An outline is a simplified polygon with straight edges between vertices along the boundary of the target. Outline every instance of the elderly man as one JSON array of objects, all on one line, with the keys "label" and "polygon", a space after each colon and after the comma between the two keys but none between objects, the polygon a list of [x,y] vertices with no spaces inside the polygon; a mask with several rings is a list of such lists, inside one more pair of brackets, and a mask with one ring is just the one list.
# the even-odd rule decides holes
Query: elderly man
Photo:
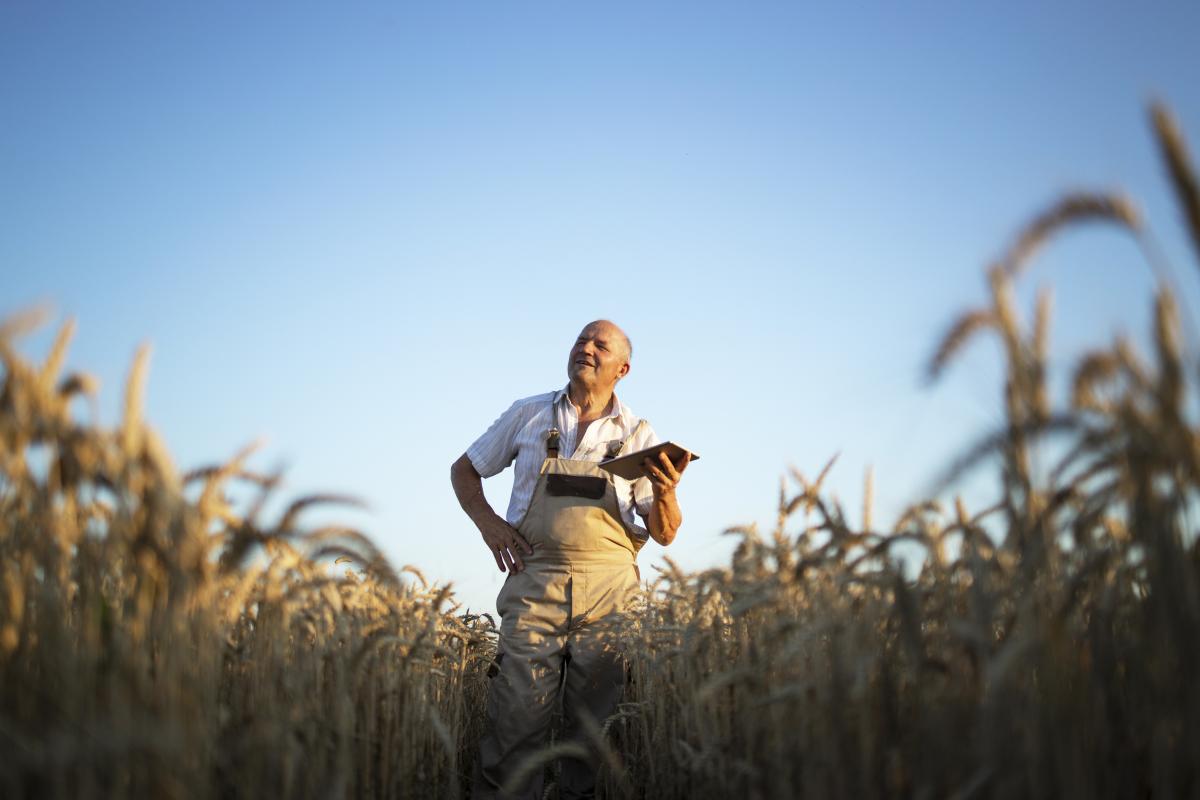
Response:
[{"label": "elderly man", "polygon": [[[613,712],[623,690],[624,670],[620,655],[601,637],[599,623],[617,613],[638,582],[636,555],[648,537],[665,546],[672,542],[682,521],[675,490],[689,459],[686,454],[675,464],[662,453],[659,463],[642,462],[648,476],[631,482],[598,468],[597,461],[650,447],[659,441],[652,428],[618,400],[613,390],[630,369],[631,344],[621,328],[602,319],[586,326],[571,347],[567,368],[569,383],[565,389],[518,400],[451,466],[452,486],[463,509],[477,526],[500,571],[509,572],[496,604],[502,619],[498,657],[487,706],[488,728],[481,742],[473,796],[541,797],[541,769],[521,770],[522,763],[544,746],[554,703],[561,688],[565,741],[576,743],[587,757],[564,759],[560,783],[561,797],[594,797],[597,755],[593,744],[603,721]],[[494,512],[483,495],[481,479],[500,472],[516,460],[511,500],[504,518]]]}]

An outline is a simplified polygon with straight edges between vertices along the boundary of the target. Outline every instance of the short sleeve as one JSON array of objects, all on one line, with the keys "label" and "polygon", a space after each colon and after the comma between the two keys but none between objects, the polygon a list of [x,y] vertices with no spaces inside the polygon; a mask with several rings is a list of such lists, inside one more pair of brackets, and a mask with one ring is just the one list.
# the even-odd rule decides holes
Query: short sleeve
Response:
[{"label": "short sleeve", "polygon": [[[653,501],[653,489],[649,478],[642,477],[632,483],[634,501],[638,514],[644,517],[648,517]],[[647,423],[643,425],[635,441],[631,442],[630,451],[634,452],[653,446],[661,441],[654,429]]]},{"label": "short sleeve", "polygon": [[488,478],[500,473],[512,463],[517,453],[516,438],[521,426],[522,410],[523,405],[519,400],[493,422],[486,432],[469,447],[466,454],[474,467],[481,477]]}]

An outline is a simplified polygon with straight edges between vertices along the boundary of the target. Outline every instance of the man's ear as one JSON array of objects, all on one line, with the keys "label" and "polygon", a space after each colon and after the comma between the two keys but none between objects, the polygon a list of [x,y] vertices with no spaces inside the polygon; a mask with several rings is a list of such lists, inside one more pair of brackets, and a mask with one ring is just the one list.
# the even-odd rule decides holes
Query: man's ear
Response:
[{"label": "man's ear", "polygon": [[618,374],[618,378],[623,378],[629,373],[630,369],[630,364],[627,362],[622,365],[622,366]]}]

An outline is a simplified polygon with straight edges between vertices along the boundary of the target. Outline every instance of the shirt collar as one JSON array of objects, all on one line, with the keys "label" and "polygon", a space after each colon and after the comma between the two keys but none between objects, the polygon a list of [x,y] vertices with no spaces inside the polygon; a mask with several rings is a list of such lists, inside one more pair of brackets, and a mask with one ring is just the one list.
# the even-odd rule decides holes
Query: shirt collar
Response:
[{"label": "shirt collar", "polygon": [[[616,393],[614,392],[611,412],[600,419],[621,418],[624,412],[623,407]],[[553,404],[557,405],[561,404],[570,405],[571,402],[568,395],[569,384],[556,392],[553,398]]]}]

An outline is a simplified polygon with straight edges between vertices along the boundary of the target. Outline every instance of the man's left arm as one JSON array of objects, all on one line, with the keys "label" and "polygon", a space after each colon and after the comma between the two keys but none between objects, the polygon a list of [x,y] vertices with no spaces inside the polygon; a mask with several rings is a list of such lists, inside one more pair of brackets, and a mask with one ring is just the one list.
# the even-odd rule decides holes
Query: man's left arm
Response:
[{"label": "man's left arm", "polygon": [[682,514],[677,501],[676,488],[690,460],[690,453],[684,453],[677,462],[673,463],[665,453],[659,453],[658,462],[648,458],[642,461],[647,470],[653,492],[653,496],[649,512],[645,517],[650,535],[656,542],[663,546],[671,545],[682,522]]}]

